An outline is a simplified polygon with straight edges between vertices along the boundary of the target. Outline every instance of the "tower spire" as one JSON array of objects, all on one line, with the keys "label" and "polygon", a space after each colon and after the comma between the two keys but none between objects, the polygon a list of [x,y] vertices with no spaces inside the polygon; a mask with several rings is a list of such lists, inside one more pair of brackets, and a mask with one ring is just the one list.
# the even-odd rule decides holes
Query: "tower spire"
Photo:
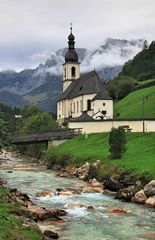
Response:
[{"label": "tower spire", "polygon": [[75,49],[75,40],[74,42],[75,38],[72,32],[72,23],[70,23],[70,33],[68,37],[68,50],[66,54],[65,55],[65,61],[68,62],[78,62],[78,57],[77,53]]},{"label": "tower spire", "polygon": [[70,24],[70,34],[72,34],[72,21]]}]

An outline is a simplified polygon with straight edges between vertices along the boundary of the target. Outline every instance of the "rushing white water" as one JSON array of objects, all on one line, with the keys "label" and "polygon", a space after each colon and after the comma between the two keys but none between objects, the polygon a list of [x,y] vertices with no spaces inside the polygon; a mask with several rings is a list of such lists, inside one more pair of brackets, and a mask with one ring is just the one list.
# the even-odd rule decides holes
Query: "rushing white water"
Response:
[{"label": "rushing white water", "polygon": [[[131,203],[127,203],[116,200],[113,197],[104,195],[99,193],[84,193],[80,195],[68,196],[56,196],[36,197],[36,193],[42,191],[52,191],[58,188],[62,188],[71,187],[79,190],[82,182],[76,179],[71,179],[56,177],[55,172],[48,171],[38,166],[34,166],[26,169],[17,167],[16,166],[18,162],[14,161],[15,166],[10,168],[12,172],[2,168],[0,170],[0,177],[1,177],[7,180],[9,186],[17,189],[28,194],[35,203],[41,206],[63,209],[67,211],[68,215],[65,219],[66,224],[60,227],[62,233],[60,239],[63,240],[135,240],[145,240],[145,234],[150,234],[155,233],[155,211],[140,205],[138,205]],[[113,208],[123,208],[129,212],[126,214],[111,214],[110,211]],[[92,205],[95,211],[88,211],[87,207]]]}]

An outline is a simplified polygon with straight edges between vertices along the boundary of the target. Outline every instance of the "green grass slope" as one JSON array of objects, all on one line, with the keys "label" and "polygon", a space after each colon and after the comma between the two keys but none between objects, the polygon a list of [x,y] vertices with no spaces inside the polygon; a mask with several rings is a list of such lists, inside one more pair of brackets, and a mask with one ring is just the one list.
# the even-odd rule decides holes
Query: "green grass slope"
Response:
[{"label": "green grass slope", "polygon": [[[127,95],[127,96],[116,103],[114,105],[114,113],[115,115],[119,114],[118,118],[143,118],[143,115],[145,119],[146,118],[155,118],[155,86],[151,86],[153,87],[149,87],[135,91]],[[143,98],[144,100],[144,115],[143,113]]]},{"label": "green grass slope", "polygon": [[58,151],[63,152],[70,152],[73,156],[73,164],[76,166],[80,166],[86,162],[86,161],[93,162],[99,159],[103,161],[103,163],[120,167],[123,170],[133,170],[133,173],[140,175],[147,175],[154,178],[155,176],[155,133],[127,133],[128,142],[127,145],[127,150],[121,160],[111,160],[109,157],[108,133],[97,133],[95,134],[91,134],[86,137],[83,135],[77,137],[62,144],[58,146]]}]

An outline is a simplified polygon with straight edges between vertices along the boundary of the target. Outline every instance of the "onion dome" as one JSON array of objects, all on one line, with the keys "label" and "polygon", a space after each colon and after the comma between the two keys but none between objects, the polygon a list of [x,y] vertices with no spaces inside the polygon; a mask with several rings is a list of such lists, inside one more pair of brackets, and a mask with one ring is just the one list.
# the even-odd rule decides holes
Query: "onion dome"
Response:
[{"label": "onion dome", "polygon": [[68,37],[68,41],[69,39],[68,44],[68,50],[65,55],[65,61],[68,62],[75,61],[73,62],[78,62],[78,55],[76,51],[75,50],[75,46],[74,48],[75,42],[74,40],[75,38],[72,32],[72,27],[71,25],[70,31],[71,31],[69,36]]}]

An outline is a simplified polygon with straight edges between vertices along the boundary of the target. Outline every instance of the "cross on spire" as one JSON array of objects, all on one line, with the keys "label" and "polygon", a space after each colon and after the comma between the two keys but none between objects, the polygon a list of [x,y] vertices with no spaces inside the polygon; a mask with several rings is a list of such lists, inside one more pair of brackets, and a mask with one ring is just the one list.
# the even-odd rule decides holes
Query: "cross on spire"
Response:
[{"label": "cross on spire", "polygon": [[72,23],[70,23],[70,31],[72,34]]}]

